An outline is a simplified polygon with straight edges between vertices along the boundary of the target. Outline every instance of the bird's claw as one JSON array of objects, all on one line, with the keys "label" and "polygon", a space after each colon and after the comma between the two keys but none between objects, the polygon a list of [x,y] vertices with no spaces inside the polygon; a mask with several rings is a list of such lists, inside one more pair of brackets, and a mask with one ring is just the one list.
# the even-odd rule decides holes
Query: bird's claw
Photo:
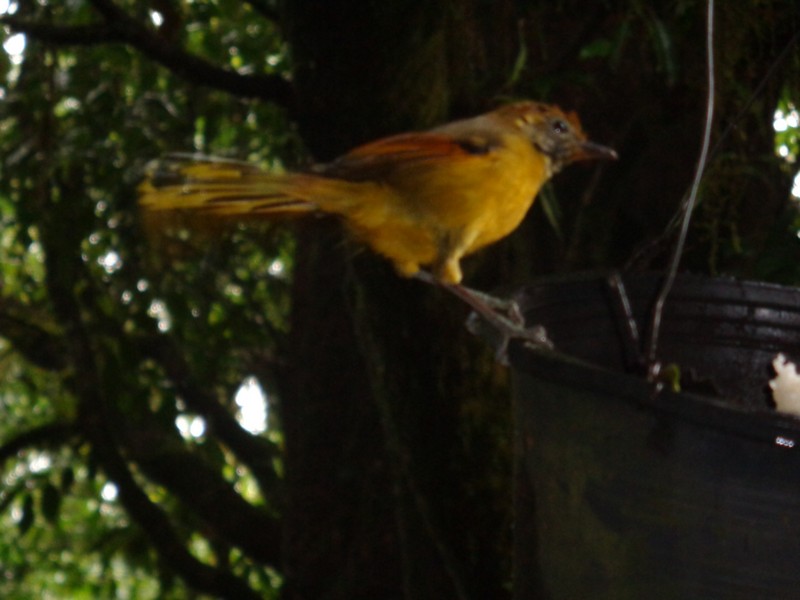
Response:
[{"label": "bird's claw", "polygon": [[503,365],[509,365],[508,352],[508,346],[512,339],[521,339],[526,347],[535,348],[553,349],[554,345],[548,336],[544,327],[540,325],[526,327],[517,303],[512,301],[504,314],[495,311],[491,316],[484,313],[472,312],[466,322],[466,327],[472,334],[489,339],[490,343],[496,348],[495,359]]}]

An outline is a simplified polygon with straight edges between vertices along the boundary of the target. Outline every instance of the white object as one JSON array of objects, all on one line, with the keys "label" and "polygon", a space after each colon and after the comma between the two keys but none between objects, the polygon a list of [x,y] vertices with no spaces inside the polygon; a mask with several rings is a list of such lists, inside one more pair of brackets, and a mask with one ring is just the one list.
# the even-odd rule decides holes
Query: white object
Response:
[{"label": "white object", "polygon": [[772,391],[777,410],[783,412],[797,416],[800,416],[800,374],[798,374],[796,365],[792,362],[788,360],[784,354],[780,353],[774,359],[772,364],[776,374],[775,378],[769,381],[769,385]]}]

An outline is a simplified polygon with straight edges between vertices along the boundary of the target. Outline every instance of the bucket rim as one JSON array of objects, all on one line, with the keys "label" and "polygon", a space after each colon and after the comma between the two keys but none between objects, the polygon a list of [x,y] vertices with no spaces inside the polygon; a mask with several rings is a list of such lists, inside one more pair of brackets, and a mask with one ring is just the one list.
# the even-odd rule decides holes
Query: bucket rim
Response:
[{"label": "bucket rim", "polygon": [[[735,404],[732,399],[687,391],[674,392],[647,381],[642,375],[609,369],[554,350],[530,347],[522,340],[512,340],[507,351],[512,370],[527,373],[543,380],[615,397],[632,406],[703,427],[788,449],[800,449],[800,418],[768,408],[745,407]],[[797,298],[797,310],[800,314],[800,289],[767,282],[741,280],[729,277],[712,277],[690,274],[679,274],[676,279],[675,298],[702,289],[716,289],[726,292],[734,291],[731,303],[757,300],[761,297],[777,294],[789,300],[793,297]],[[525,296],[535,289],[582,283],[606,283],[609,273],[585,272],[565,276],[561,275],[538,280],[520,289],[515,298],[525,308]],[[651,280],[664,276],[658,273],[624,274],[624,280]]]}]

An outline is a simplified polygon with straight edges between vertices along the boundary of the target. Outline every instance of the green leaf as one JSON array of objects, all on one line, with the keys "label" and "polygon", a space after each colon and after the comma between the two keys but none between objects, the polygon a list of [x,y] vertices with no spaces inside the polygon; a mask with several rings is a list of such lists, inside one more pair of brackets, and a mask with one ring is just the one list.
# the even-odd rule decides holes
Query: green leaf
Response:
[{"label": "green leaf", "polygon": [[658,18],[653,11],[648,11],[645,15],[646,24],[648,29],[659,69],[666,75],[668,85],[671,86],[677,81],[678,69],[674,53],[674,46],[673,39],[663,21]]},{"label": "green leaf", "polygon": [[29,492],[23,499],[22,514],[17,524],[18,529],[21,536],[26,534],[33,524],[35,516],[33,497]]},{"label": "green leaf", "polygon": [[608,39],[604,38],[600,38],[593,41],[581,48],[579,55],[581,59],[602,58],[608,57],[611,53],[613,49],[613,43]]},{"label": "green leaf", "polygon": [[541,206],[545,216],[548,222],[559,239],[563,241],[564,238],[561,223],[563,216],[555,194],[551,185],[545,185],[539,193],[538,200]]},{"label": "green leaf", "polygon": [[74,470],[72,467],[66,467],[61,471],[60,482],[61,493],[68,493],[72,487],[74,483],[75,479]]},{"label": "green leaf", "polygon": [[40,507],[42,513],[44,517],[51,525],[57,522],[61,505],[62,495],[59,489],[51,483],[47,483],[41,490]]}]

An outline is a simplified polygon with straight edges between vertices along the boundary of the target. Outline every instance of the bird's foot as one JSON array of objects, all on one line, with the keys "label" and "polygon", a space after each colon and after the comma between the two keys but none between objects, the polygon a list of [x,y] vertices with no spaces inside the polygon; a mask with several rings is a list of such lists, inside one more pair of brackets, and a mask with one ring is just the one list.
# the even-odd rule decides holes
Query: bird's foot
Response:
[{"label": "bird's foot", "polygon": [[449,291],[470,306],[474,310],[465,323],[470,332],[487,340],[496,350],[496,359],[503,364],[508,364],[507,350],[511,339],[520,339],[532,347],[552,349],[553,345],[542,326],[527,327],[521,309],[516,301],[495,296],[457,284],[444,283],[426,271],[419,271],[414,277],[427,283],[437,285]]},{"label": "bird's foot", "polygon": [[[489,296],[478,292],[478,298],[484,303],[484,307],[480,308],[470,303],[473,310],[466,322],[466,327],[470,332],[487,340],[495,349],[495,359],[503,365],[509,365],[508,352],[508,344],[515,339],[522,340],[527,347],[553,349],[553,344],[543,326],[539,325],[529,327],[525,325],[519,306],[515,301]],[[462,288],[470,293],[475,291],[467,288]],[[488,298],[492,298],[492,302],[485,302]]]}]

